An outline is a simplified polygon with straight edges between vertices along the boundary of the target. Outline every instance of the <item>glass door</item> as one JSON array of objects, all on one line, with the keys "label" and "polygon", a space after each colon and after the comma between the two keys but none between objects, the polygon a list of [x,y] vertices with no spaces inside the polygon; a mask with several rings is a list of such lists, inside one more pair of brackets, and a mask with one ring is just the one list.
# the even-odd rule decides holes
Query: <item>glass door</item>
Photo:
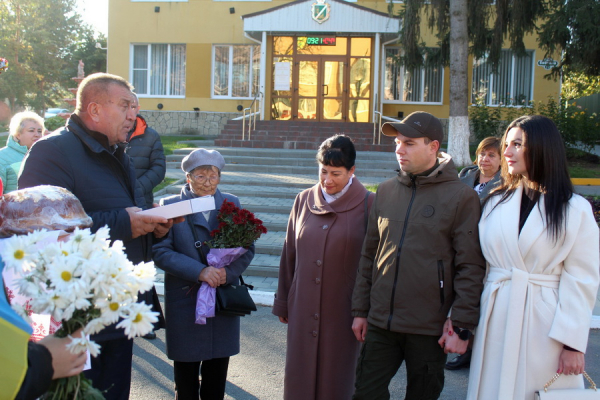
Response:
[{"label": "glass door", "polygon": [[298,85],[294,102],[297,106],[297,113],[295,117],[300,120],[335,121],[345,121],[347,107],[344,103],[347,96],[345,73],[346,68],[345,57],[325,56],[301,56],[298,61],[296,72]]},{"label": "glass door", "polygon": [[321,120],[337,120],[342,121],[346,119],[344,113],[345,109],[344,104],[344,96],[346,93],[344,76],[345,62],[337,60],[322,60],[323,71],[322,75],[323,79],[321,85],[323,94],[322,101],[319,105],[322,111]]}]

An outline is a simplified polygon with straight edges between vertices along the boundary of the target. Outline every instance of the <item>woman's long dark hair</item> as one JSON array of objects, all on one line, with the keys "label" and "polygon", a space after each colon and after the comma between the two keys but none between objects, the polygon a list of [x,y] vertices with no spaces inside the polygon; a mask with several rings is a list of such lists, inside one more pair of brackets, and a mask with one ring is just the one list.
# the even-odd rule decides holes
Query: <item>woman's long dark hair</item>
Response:
[{"label": "woman's long dark hair", "polygon": [[524,116],[516,119],[508,127],[503,137],[502,144],[502,154],[505,150],[507,133],[513,128],[520,128],[523,133],[522,143],[528,178],[518,174],[509,174],[506,159],[502,159],[501,173],[502,181],[499,187],[493,191],[491,195],[502,195],[501,199],[498,204],[505,202],[513,195],[518,186],[522,184],[534,191],[534,201],[539,200],[541,194],[544,194],[545,215],[550,235],[554,240],[558,239],[564,227],[567,207],[569,201],[573,195],[574,189],[568,173],[565,147],[558,129],[552,120],[543,116]]}]

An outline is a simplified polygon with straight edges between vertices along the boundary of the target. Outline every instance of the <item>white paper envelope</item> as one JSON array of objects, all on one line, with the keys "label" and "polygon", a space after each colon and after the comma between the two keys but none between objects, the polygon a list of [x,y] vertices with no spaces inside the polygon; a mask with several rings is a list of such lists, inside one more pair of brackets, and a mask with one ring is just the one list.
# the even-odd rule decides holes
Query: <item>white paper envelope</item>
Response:
[{"label": "white paper envelope", "polygon": [[213,196],[207,196],[183,201],[138,212],[139,214],[155,216],[160,216],[169,219],[187,215],[195,213],[213,210],[215,209],[215,202]]}]

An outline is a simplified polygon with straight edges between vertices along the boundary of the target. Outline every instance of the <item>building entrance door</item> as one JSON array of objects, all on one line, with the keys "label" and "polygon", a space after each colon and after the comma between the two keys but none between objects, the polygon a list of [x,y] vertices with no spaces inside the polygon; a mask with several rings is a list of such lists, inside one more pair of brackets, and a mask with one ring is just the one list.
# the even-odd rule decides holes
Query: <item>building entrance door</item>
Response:
[{"label": "building entrance door", "polygon": [[347,121],[348,99],[347,80],[347,58],[343,56],[315,55],[299,55],[293,72],[294,74],[293,81],[299,83],[292,99],[292,109],[297,111],[295,117],[299,120],[334,121]]}]

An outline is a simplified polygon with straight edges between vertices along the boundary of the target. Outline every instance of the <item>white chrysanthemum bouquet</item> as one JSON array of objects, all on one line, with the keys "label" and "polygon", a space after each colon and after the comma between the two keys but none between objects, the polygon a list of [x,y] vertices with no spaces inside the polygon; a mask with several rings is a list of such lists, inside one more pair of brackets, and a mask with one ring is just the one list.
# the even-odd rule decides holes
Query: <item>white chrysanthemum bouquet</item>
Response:
[{"label": "white chrysanthemum bouquet", "polygon": [[[125,334],[130,338],[144,335],[153,329],[152,323],[157,322],[158,313],[151,311],[151,306],[136,302],[138,293],[150,290],[154,284],[155,268],[151,263],[134,266],[126,257],[121,240],[110,243],[108,227],[103,227],[93,234],[87,229],[76,229],[67,241],[50,242],[46,240],[51,233],[47,231],[36,231],[27,235],[8,237],[0,254],[7,268],[12,268],[19,277],[15,283],[22,295],[32,299],[28,305],[34,313],[51,314],[55,320],[62,321],[62,326],[55,334],[60,337],[69,336],[81,328],[85,334],[72,339],[68,349],[75,354],[87,350],[94,357],[100,353],[101,347],[88,337],[117,322],[117,328],[124,328]],[[49,397],[63,399],[103,398],[100,392],[93,388],[88,380],[82,375],[53,381]],[[27,311],[17,306],[16,311],[27,318]]]}]

